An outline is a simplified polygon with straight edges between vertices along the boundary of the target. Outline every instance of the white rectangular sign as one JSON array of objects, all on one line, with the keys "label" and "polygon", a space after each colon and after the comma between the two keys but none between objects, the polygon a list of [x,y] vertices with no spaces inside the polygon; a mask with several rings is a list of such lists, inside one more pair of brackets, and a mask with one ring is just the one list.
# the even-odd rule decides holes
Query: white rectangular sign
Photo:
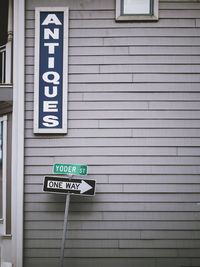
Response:
[{"label": "white rectangular sign", "polygon": [[34,97],[34,133],[57,134],[63,134],[67,133],[67,91],[68,59],[68,7],[47,8],[43,7],[41,8],[36,8],[35,12],[36,16],[35,21],[35,64]]}]

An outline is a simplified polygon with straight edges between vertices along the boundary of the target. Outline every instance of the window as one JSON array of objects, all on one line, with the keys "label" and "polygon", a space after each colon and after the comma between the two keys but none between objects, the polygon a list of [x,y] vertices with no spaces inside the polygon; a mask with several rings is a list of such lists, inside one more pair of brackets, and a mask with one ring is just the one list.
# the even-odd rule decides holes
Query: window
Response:
[{"label": "window", "polygon": [[6,3],[3,1],[1,1],[0,4],[0,15],[1,19],[0,24],[0,33],[1,31],[0,38],[0,83],[5,83],[5,78],[6,56],[6,47],[7,39],[8,17],[8,1],[6,1]]},{"label": "window", "polygon": [[0,40],[0,46],[5,45],[7,43],[8,27],[8,2],[10,1],[0,1],[0,14],[1,18],[0,23],[0,33],[1,31]]},{"label": "window", "polygon": [[116,0],[116,20],[119,21],[123,21],[146,20],[158,20],[158,0]]},{"label": "window", "polygon": [[6,235],[11,233],[11,164],[9,159],[11,158],[11,141],[12,129],[11,131],[12,123],[12,117],[11,113],[8,113],[8,114],[0,116],[0,221],[1,225],[0,230],[0,235]]},{"label": "window", "polygon": [[6,217],[4,216],[5,210],[5,198],[6,186],[5,181],[6,183],[5,177],[6,179],[6,147],[7,139],[6,141],[7,120],[6,116],[2,116],[4,117],[0,117],[0,219],[4,219]]}]

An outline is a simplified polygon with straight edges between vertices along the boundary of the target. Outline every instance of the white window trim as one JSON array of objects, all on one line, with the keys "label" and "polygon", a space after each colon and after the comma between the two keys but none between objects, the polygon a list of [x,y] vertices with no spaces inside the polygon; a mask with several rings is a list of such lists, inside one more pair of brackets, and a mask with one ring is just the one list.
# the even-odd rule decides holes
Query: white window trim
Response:
[{"label": "white window trim", "polygon": [[122,0],[116,0],[116,21],[157,21],[159,19],[158,12],[158,1],[160,0],[151,0],[154,1],[153,6],[153,15],[137,15],[139,14],[128,15],[122,14],[121,9],[122,11]]},{"label": "white window trim", "polygon": [[7,186],[6,182],[7,166],[7,116],[1,116],[0,118],[0,122],[3,122],[3,144],[2,149],[3,147],[2,167],[2,205],[2,218],[0,218],[0,220],[3,224],[3,228],[1,233],[2,235],[6,235],[6,192]]}]

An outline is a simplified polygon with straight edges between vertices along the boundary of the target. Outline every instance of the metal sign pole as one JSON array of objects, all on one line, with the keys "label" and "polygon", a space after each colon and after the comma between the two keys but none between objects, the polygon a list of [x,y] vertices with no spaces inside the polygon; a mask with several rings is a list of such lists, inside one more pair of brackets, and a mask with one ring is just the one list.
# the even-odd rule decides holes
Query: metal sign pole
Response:
[{"label": "metal sign pole", "polygon": [[72,179],[73,175],[69,175],[68,177],[59,177],[45,176],[44,182],[43,185],[43,191],[45,192],[58,193],[65,193],[66,195],[65,213],[64,216],[63,230],[61,246],[61,251],[60,258],[59,267],[64,267],[64,256],[65,244],[67,228],[68,218],[70,199],[70,194],[79,195],[85,195],[90,196],[95,195],[95,189],[96,181],[94,180]]},{"label": "metal sign pole", "polygon": [[67,194],[66,197],[65,212],[64,218],[63,231],[62,239],[61,248],[60,263],[60,265],[58,266],[63,267],[64,261],[64,256],[65,242],[66,236],[67,226],[68,216],[69,208],[70,198],[70,194]]}]

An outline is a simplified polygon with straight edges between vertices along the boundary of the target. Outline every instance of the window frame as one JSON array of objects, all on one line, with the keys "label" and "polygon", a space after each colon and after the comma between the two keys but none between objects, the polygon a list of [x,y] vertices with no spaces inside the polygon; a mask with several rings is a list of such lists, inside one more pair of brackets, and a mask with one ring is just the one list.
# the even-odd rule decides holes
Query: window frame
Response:
[{"label": "window frame", "polygon": [[150,13],[148,14],[123,14],[123,8],[124,0],[116,0],[116,21],[156,21],[159,19],[158,12],[158,1],[160,0],[150,0]]},{"label": "window frame", "polygon": [[6,235],[6,215],[7,197],[7,183],[6,179],[7,173],[7,119],[8,121],[7,115],[3,115],[5,116],[0,116],[0,122],[4,123],[3,124],[3,143],[2,148],[3,152],[2,159],[2,217],[0,217],[0,223],[3,224],[3,228],[2,231],[4,231],[0,234]]}]

